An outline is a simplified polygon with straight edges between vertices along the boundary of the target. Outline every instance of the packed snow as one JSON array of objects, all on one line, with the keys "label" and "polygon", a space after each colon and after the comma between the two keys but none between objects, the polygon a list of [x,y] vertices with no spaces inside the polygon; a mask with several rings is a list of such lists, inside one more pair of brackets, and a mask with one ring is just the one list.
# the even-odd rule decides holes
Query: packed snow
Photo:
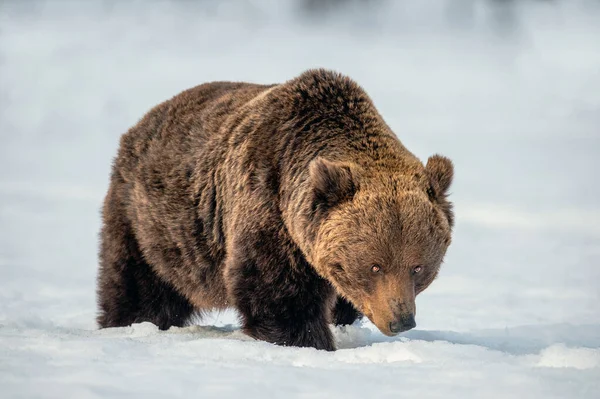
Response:
[{"label": "packed snow", "polygon": [[[389,397],[450,398],[598,398],[600,394],[600,40],[600,3],[591,0],[553,1],[383,1],[310,11],[297,1],[129,1],[51,2],[6,0],[0,4],[0,398],[186,397],[219,398],[385,398]],[[149,323],[98,331],[96,323],[95,285],[100,208],[120,135],[152,106],[191,86],[211,80],[240,80],[267,83],[284,81],[311,67],[330,67],[353,77],[366,89],[390,126],[409,149],[423,160],[437,152],[454,159],[456,179],[451,192],[458,218],[453,240],[438,280],[417,299],[417,328],[394,338],[384,337],[368,320],[334,330],[338,352],[276,346],[244,336],[233,311],[210,314],[186,327],[162,332]]]}]

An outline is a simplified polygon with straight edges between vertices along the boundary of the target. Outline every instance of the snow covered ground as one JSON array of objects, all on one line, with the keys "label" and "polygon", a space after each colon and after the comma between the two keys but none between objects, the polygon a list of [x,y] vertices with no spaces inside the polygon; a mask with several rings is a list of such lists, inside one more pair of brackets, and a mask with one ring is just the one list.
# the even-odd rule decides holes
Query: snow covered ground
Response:
[{"label": "snow covered ground", "polygon": [[[356,5],[313,16],[293,3],[277,1],[45,2],[6,0],[0,4],[0,398],[186,397],[311,398],[427,397],[462,398],[597,398],[600,387],[600,85],[600,4],[596,1],[515,2],[509,9],[490,1],[389,1],[368,10]],[[151,323],[98,331],[94,323],[97,239],[100,207],[119,136],[152,106],[186,88],[210,80],[284,81],[311,67],[328,67],[349,74],[365,87],[398,137],[422,159],[437,151],[455,160],[456,178],[452,196],[458,217],[454,238],[439,279],[418,298],[418,328],[392,340],[382,335],[368,322],[335,331],[340,350],[334,353],[279,347],[249,339],[238,331],[234,312],[214,314],[190,327],[160,332]]]}]

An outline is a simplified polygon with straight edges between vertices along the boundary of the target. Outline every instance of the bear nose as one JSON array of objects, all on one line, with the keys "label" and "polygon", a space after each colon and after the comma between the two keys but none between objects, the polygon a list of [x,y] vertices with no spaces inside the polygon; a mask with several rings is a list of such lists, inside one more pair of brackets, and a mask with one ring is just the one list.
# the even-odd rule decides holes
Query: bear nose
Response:
[{"label": "bear nose", "polygon": [[390,322],[389,326],[391,333],[398,333],[402,332],[407,331],[417,326],[413,314],[408,315],[404,315],[400,317],[400,319],[394,322]]}]

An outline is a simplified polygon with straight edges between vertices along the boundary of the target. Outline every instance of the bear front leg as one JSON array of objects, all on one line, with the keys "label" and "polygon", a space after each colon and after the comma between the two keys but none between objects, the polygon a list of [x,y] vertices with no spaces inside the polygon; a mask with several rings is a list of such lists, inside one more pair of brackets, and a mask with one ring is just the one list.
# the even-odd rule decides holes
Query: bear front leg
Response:
[{"label": "bear front leg", "polygon": [[233,274],[237,275],[232,293],[241,317],[244,332],[254,338],[285,346],[311,347],[331,351],[335,350],[334,340],[329,325],[332,298],[335,294],[328,282],[318,276],[306,262],[300,266],[277,262],[264,262],[271,259],[267,257],[260,262],[247,260],[235,267]]},{"label": "bear front leg", "polygon": [[353,324],[356,320],[362,318],[362,314],[358,312],[354,306],[349,302],[345,299],[338,295],[337,301],[333,310],[333,321],[336,326],[343,325],[349,325]]},{"label": "bear front leg", "polygon": [[328,324],[324,318],[320,317],[314,320],[298,319],[281,314],[273,316],[274,315],[259,314],[253,314],[241,313],[244,320],[243,327],[245,333],[253,338],[284,346],[311,347],[322,350],[333,351],[336,349],[331,331]]}]

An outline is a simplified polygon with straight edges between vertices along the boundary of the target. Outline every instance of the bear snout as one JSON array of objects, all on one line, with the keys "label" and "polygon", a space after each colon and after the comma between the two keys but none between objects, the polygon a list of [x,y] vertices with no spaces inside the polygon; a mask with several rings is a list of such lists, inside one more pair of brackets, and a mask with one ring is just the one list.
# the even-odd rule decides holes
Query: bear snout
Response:
[{"label": "bear snout", "polygon": [[411,313],[407,314],[403,314],[398,317],[396,321],[389,322],[389,328],[392,333],[396,334],[410,330],[416,327],[416,323],[415,321],[414,314]]}]

